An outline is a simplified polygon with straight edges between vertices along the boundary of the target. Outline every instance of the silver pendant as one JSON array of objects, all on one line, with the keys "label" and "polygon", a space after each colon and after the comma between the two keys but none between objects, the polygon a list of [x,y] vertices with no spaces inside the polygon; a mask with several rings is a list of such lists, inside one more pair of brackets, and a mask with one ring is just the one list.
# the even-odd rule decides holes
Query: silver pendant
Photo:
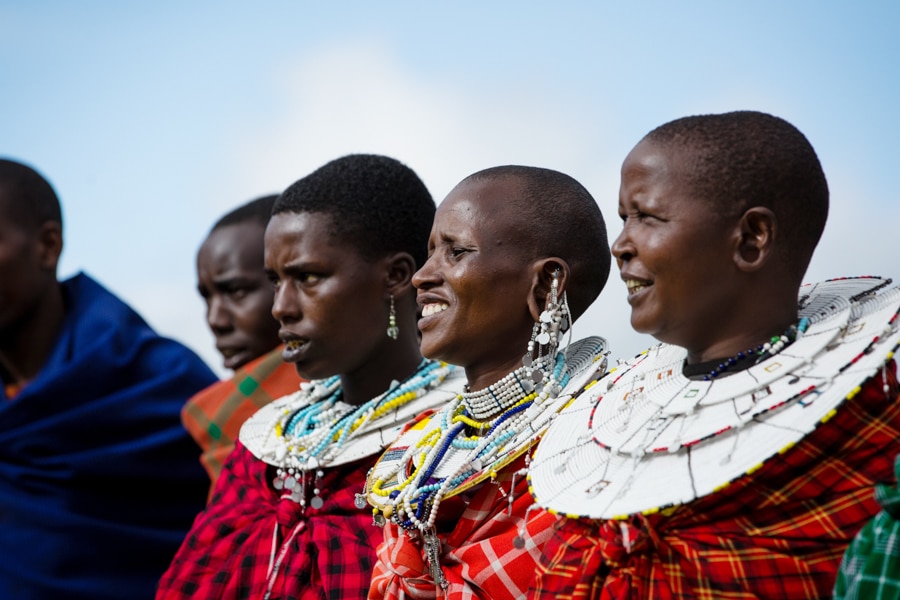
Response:
[{"label": "silver pendant", "polygon": [[323,499],[319,496],[314,496],[310,502],[310,506],[314,509],[321,509],[324,504]]},{"label": "silver pendant", "polygon": [[367,504],[365,495],[361,493],[357,493],[355,496],[355,504],[356,508],[360,509],[364,509]]},{"label": "silver pendant", "polygon": [[448,587],[448,583],[444,576],[440,563],[441,555],[441,543],[439,539],[432,530],[425,533],[423,541],[425,554],[432,578],[436,585],[444,589]]}]

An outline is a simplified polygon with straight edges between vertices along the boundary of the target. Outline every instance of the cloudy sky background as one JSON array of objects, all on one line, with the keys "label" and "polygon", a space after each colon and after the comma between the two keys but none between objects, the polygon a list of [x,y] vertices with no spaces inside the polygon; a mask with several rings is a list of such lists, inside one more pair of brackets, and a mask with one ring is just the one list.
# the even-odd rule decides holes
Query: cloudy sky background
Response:
[{"label": "cloudy sky background", "polygon": [[[829,179],[832,203],[827,229],[806,278],[810,281],[845,275],[900,275],[896,258],[900,165],[900,2],[876,0],[852,4],[818,0],[735,2],[509,2],[304,2],[300,0],[152,2],[0,0],[0,155],[30,163],[51,180],[63,203],[66,242],[59,275],[85,270],[132,304],[159,332],[183,341],[223,374],[195,287],[195,252],[215,218],[252,197],[279,191],[329,160],[354,151],[395,156],[416,170],[439,202],[462,177],[488,166],[516,163],[556,168],[577,178],[593,193],[606,218],[611,240],[622,229],[616,214],[619,166],[629,150],[651,128],[683,115],[744,109],[768,111],[795,123],[815,145]],[[610,341],[613,357],[630,357],[654,341],[631,331],[624,287],[615,268],[604,293],[575,326],[575,337],[599,333]]]}]

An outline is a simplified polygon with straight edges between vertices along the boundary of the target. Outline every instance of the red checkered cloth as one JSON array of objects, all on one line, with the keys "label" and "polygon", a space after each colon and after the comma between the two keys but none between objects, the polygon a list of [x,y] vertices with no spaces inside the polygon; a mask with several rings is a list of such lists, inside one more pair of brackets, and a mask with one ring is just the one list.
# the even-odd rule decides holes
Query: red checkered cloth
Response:
[{"label": "red checkered cloth", "polygon": [[893,458],[900,450],[900,407],[894,363],[888,373],[890,388],[886,395],[881,377],[871,380],[832,417],[784,454],[765,463],[758,471],[735,482],[722,491],[659,514],[618,521],[562,519],[552,540],[546,544],[530,599],[613,600],[813,599],[830,598],[842,556],[855,534],[880,510],[872,495],[876,484],[894,481]]},{"label": "red checkered cloth", "polygon": [[239,368],[230,379],[218,382],[194,395],[184,406],[181,413],[182,423],[202,450],[200,461],[211,479],[210,496],[226,459],[233,449],[242,424],[261,407],[284,395],[297,391],[302,380],[293,364],[283,362],[281,354],[283,345]]},{"label": "red checkered cloth", "polygon": [[[421,539],[412,540],[395,524],[388,522],[384,528],[384,543],[379,546],[369,600],[400,600],[404,598],[444,598],[452,600],[509,600],[523,598],[533,578],[542,545],[548,540],[557,517],[540,509],[527,510],[533,505],[525,476],[516,476],[512,505],[508,496],[514,473],[525,465],[522,457],[499,472],[496,482],[483,482],[470,497],[460,495],[442,501],[439,508],[439,522],[435,524],[442,546],[441,564],[444,576],[450,585],[443,591],[436,587],[423,558]],[[525,547],[519,550],[513,544],[527,515]]]},{"label": "red checkered cloth", "polygon": [[[235,449],[227,461],[208,507],[199,515],[159,584],[156,600],[191,599],[263,599],[271,583],[270,598],[284,600],[350,600],[367,598],[376,546],[381,540],[380,529],[373,526],[371,512],[354,507],[355,493],[363,491],[367,471],[374,465],[377,455],[349,464],[327,469],[318,484],[324,504],[320,509],[306,508],[305,515],[301,506],[273,489],[271,485],[275,470],[253,456],[241,443],[237,442]],[[277,540],[272,541],[277,527]]]}]

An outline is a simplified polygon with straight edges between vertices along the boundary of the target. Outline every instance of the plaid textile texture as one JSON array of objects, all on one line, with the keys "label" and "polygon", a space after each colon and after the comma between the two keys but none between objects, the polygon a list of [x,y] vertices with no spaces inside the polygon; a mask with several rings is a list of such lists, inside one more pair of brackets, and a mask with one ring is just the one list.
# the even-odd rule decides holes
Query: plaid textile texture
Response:
[{"label": "plaid textile texture", "polygon": [[[834,596],[834,600],[887,600],[900,599],[900,489],[895,486],[880,485],[876,488],[875,497],[882,509],[860,532],[853,541],[845,554],[837,577]],[[895,473],[900,479],[900,454],[895,460]]]},{"label": "plaid textile texture", "polygon": [[683,506],[648,516],[637,516],[628,521],[577,520],[562,519],[552,540],[545,546],[534,588],[529,597],[541,599],[666,600],[830,599],[841,558],[853,537],[879,510],[872,493],[877,482],[894,482],[892,458],[900,452],[900,405],[893,361],[888,374],[891,390],[886,394],[880,377],[871,380],[830,419],[781,456],[766,462],[758,471],[735,482],[719,492]]},{"label": "plaid textile texture", "polygon": [[[325,504],[319,509],[307,508],[305,515],[300,505],[287,498],[282,499],[270,484],[275,470],[256,458],[238,441],[222,472],[210,504],[198,517],[158,587],[156,600],[189,599],[260,599],[265,598],[269,580],[274,580],[270,598],[284,600],[350,600],[367,598],[376,545],[382,540],[380,530],[372,525],[372,513],[355,508],[354,494],[363,490],[367,471],[375,462],[377,455],[357,462],[328,469],[318,483]],[[273,576],[269,577],[270,561],[274,563]],[[273,545],[273,535],[277,527],[277,540]]]},{"label": "plaid textile texture", "polygon": [[[442,570],[449,585],[446,590],[438,591],[425,564],[420,540],[413,541],[395,524],[388,522],[384,527],[384,543],[379,547],[369,600],[392,600],[428,598],[503,600],[523,598],[533,578],[541,547],[552,533],[552,525],[558,517],[538,509],[528,510],[533,501],[527,489],[527,479],[521,476],[516,478],[512,505],[508,495],[512,481],[512,474],[524,465],[524,458],[520,458],[500,472],[495,482],[483,482],[469,498],[462,495],[444,500],[440,506],[439,521],[436,526],[442,545]],[[527,515],[525,547],[518,550],[512,543]]]},{"label": "plaid textile texture", "polygon": [[297,391],[302,380],[293,364],[283,362],[281,355],[283,345],[249,363],[235,372],[232,378],[220,381],[194,395],[183,407],[181,415],[182,423],[202,450],[200,460],[211,480],[210,495],[221,472],[222,466],[233,448],[243,422],[259,409],[277,398]]}]

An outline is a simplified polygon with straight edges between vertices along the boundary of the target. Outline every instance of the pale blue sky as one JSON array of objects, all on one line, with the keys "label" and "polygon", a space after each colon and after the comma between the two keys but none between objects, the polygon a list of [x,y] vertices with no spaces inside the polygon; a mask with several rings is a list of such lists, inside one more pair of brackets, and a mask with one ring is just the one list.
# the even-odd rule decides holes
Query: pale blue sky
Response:
[{"label": "pale blue sky", "polygon": [[[654,126],[683,115],[742,109],[764,110],[788,119],[806,133],[820,155],[833,194],[829,223],[806,280],[867,273],[896,277],[900,112],[900,2],[768,1],[749,2],[455,2],[451,3],[397,2],[208,1],[139,3],[106,1],[0,0],[0,155],[29,162],[51,180],[63,202],[66,236],[61,276],[84,269],[130,302],[161,332],[187,343],[223,375],[195,288],[194,253],[212,222],[225,211],[260,194],[277,192],[325,162],[348,152],[382,152],[404,161],[418,172],[439,202],[462,177],[487,166],[514,163],[551,167],[571,174],[588,187],[606,216],[611,240],[621,231],[616,214],[619,164],[632,146]],[[614,357],[631,356],[654,342],[630,331],[624,287],[615,268],[601,298],[575,326],[575,335],[601,334],[609,339]]]}]

